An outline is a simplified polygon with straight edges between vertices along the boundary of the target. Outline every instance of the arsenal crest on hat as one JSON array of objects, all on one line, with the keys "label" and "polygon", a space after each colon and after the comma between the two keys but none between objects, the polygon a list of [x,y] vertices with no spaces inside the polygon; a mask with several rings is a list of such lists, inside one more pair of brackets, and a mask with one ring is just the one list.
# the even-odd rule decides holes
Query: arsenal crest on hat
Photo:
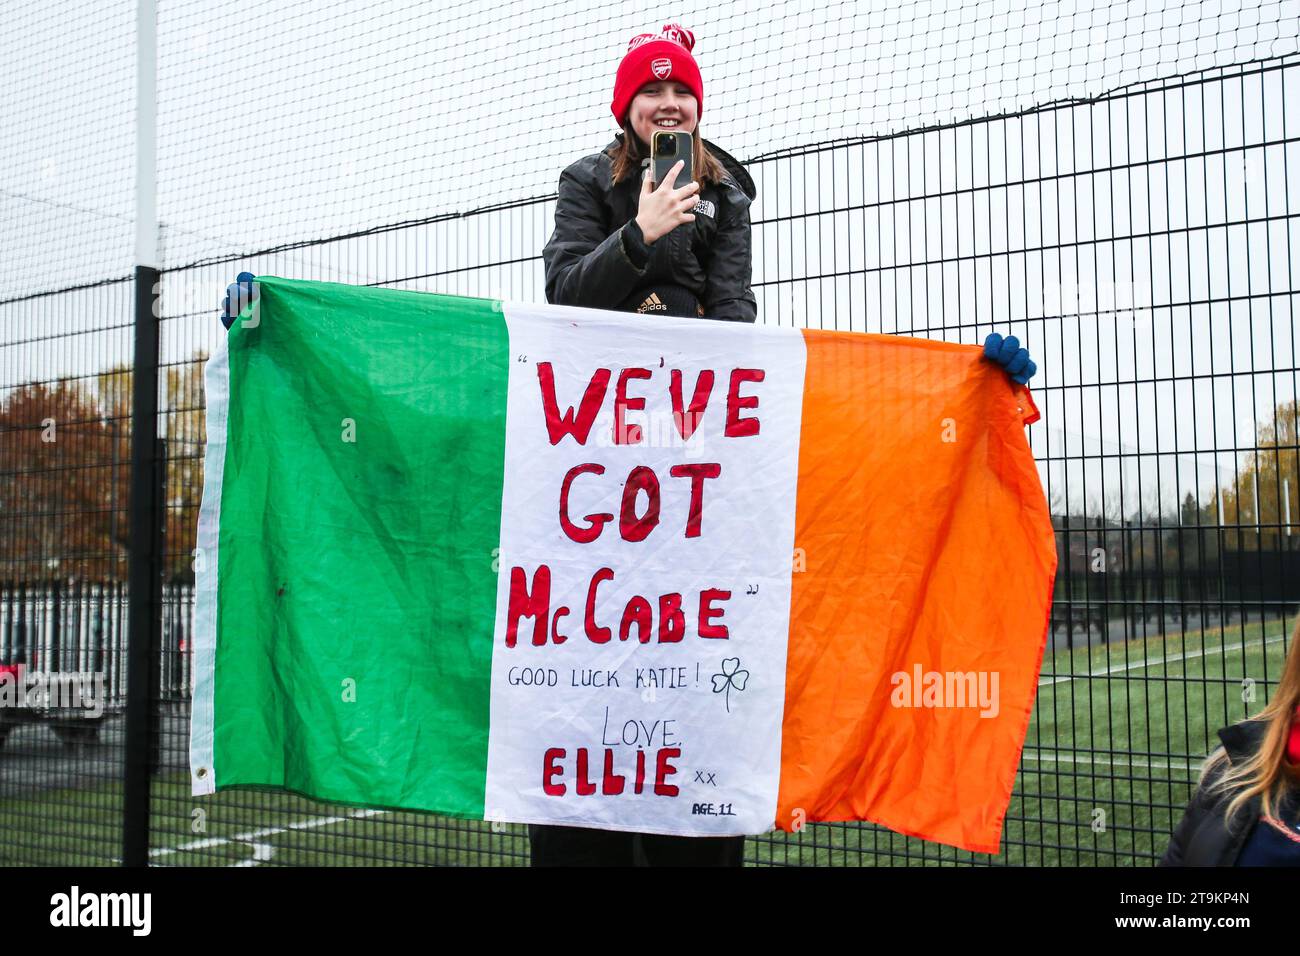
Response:
[{"label": "arsenal crest on hat", "polygon": [[697,100],[697,117],[703,114],[703,85],[699,69],[691,53],[695,40],[693,32],[675,23],[664,24],[660,34],[639,34],[632,39],[617,71],[614,96],[611,108],[617,122],[621,125],[625,119],[632,100],[640,88],[647,83],[672,78],[688,87]]}]

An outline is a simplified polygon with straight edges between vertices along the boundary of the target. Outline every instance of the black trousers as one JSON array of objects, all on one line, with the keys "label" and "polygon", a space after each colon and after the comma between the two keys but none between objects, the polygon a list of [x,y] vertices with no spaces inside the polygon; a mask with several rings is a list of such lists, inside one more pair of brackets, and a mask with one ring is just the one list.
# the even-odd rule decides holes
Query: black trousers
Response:
[{"label": "black trousers", "polygon": [[742,867],[745,837],[687,837],[591,829],[587,828],[530,824],[531,865],[535,867],[554,866],[675,866]]}]

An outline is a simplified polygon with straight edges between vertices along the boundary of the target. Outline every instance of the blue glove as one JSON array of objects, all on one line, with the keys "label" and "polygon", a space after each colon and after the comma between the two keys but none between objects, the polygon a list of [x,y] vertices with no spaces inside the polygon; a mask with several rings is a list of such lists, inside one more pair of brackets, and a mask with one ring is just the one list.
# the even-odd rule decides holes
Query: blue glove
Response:
[{"label": "blue glove", "polygon": [[1030,357],[1027,349],[1020,347],[1018,339],[1012,334],[1004,338],[1001,334],[995,332],[989,334],[984,343],[984,357],[1002,366],[1013,382],[1024,384],[1036,373],[1037,367]]},{"label": "blue glove", "polygon": [[257,298],[257,289],[254,284],[255,276],[248,272],[240,272],[235,283],[228,286],[226,296],[223,302],[221,320],[226,329],[229,329],[244,307]]}]

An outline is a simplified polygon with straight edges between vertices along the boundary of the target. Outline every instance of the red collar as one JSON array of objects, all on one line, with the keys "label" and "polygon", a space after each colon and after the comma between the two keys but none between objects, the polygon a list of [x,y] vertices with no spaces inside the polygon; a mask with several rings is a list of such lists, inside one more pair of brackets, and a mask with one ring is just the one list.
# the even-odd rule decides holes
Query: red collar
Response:
[{"label": "red collar", "polygon": [[1298,706],[1293,716],[1286,751],[1286,758],[1290,763],[1300,765],[1300,706]]}]

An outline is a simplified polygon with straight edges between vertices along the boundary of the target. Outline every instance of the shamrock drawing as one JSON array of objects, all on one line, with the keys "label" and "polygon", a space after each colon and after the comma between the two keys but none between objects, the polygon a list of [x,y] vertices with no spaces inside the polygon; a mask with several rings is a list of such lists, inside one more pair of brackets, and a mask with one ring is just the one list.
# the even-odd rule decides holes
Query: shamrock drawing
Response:
[{"label": "shamrock drawing", "polygon": [[726,709],[729,714],[729,699],[730,691],[733,687],[738,691],[744,691],[749,674],[747,670],[739,669],[740,662],[739,658],[728,658],[721,661],[722,673],[712,675],[712,680],[714,693],[726,692]]}]

